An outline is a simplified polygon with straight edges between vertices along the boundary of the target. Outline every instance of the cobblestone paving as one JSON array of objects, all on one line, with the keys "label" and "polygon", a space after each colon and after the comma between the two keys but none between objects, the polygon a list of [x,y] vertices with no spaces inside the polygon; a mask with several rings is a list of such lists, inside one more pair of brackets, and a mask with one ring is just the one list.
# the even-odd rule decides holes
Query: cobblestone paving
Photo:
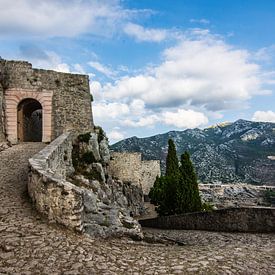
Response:
[{"label": "cobblestone paving", "polygon": [[170,231],[147,229],[147,231],[157,235],[161,234],[183,240],[186,244],[185,246],[154,244],[149,244],[123,239],[96,240],[84,235],[78,235],[56,225],[50,225],[33,210],[26,194],[27,166],[27,159],[44,146],[40,144],[20,144],[0,153],[0,274],[275,274],[275,236],[271,234],[236,234],[193,231]]}]

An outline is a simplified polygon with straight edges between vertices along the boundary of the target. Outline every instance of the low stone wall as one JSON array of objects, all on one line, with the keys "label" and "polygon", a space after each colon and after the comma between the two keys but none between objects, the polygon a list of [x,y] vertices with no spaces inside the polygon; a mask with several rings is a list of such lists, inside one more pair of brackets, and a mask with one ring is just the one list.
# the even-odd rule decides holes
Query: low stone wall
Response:
[{"label": "low stone wall", "polygon": [[29,160],[30,166],[30,170],[28,186],[28,192],[38,211],[47,216],[49,221],[59,223],[71,229],[82,232],[83,228],[83,219],[82,217],[84,208],[83,197],[83,191],[78,187],[67,181],[66,180],[66,176],[74,171],[73,169],[71,156],[72,150],[72,134],[68,133],[64,133],[41,151]]},{"label": "low stone wall", "polygon": [[214,211],[212,212],[205,212],[191,213],[180,215],[158,217],[154,219],[140,220],[140,224],[144,227],[149,227],[165,229],[177,229],[200,230],[234,232],[275,232],[275,208],[229,208]]}]

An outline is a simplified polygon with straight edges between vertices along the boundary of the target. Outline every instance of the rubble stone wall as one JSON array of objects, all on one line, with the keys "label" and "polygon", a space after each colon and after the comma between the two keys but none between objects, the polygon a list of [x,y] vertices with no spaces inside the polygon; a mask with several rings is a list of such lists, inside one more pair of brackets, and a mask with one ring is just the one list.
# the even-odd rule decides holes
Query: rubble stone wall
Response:
[{"label": "rubble stone wall", "polygon": [[[85,131],[91,130],[93,126],[91,104],[91,99],[89,85],[89,79],[87,75],[73,74],[56,72],[50,70],[34,69],[30,63],[22,61],[12,61],[0,60],[0,81],[4,91],[3,98],[0,87],[0,104],[2,99],[6,105],[5,98],[6,94],[34,93],[38,94],[36,98],[39,100],[39,94],[52,94],[52,98],[48,101],[51,105],[49,109],[51,113],[51,140],[53,140],[63,133],[70,129]],[[17,125],[16,121],[11,122]]]},{"label": "rubble stone wall", "polygon": [[28,192],[38,211],[47,217],[50,222],[56,222],[76,231],[83,231],[83,213],[84,209],[83,198],[83,191],[78,187],[65,180],[67,175],[73,172],[72,161],[71,163],[72,143],[72,134],[68,133],[64,133],[41,151],[29,160],[30,166],[30,173],[28,185]]},{"label": "rubble stone wall", "polygon": [[275,208],[230,208],[226,209],[222,209],[211,212],[205,212],[191,213],[180,215],[158,217],[158,218],[139,221],[142,226],[147,227],[152,227],[164,229],[175,229],[179,230],[183,229],[192,230],[206,230],[213,231],[236,232],[275,232]]},{"label": "rubble stone wall", "polygon": [[141,166],[141,184],[143,191],[144,194],[147,195],[149,194],[151,188],[152,188],[157,176],[160,176],[161,172],[160,171],[160,161],[154,160],[148,160],[150,161],[145,160],[147,161],[142,161]]},{"label": "rubble stone wall", "polygon": [[127,181],[131,182],[136,185],[140,186],[141,184],[141,153],[116,152],[112,152],[111,157],[110,165],[109,166],[110,174],[114,177],[119,179],[123,181]]},{"label": "rubble stone wall", "polygon": [[122,152],[112,152],[111,159],[109,167],[109,171],[112,176],[120,179],[124,181],[128,181],[133,183],[142,188],[144,194],[148,196],[150,189],[153,185],[157,176],[160,175],[160,161],[153,160],[147,161],[142,161],[142,153]]}]

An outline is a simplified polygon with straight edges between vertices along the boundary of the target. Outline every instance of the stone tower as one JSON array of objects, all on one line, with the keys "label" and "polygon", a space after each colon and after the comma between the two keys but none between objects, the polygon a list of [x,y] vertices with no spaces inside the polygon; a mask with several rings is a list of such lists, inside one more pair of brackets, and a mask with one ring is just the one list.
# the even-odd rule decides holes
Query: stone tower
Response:
[{"label": "stone tower", "polygon": [[89,86],[89,80],[87,75],[62,73],[48,70],[34,69],[30,63],[23,61],[7,61],[0,58],[0,142],[8,141],[14,144],[18,142],[33,141],[38,141],[49,142],[56,138],[64,132],[72,129],[81,132],[88,131],[93,129],[93,124],[91,104],[91,98]]}]

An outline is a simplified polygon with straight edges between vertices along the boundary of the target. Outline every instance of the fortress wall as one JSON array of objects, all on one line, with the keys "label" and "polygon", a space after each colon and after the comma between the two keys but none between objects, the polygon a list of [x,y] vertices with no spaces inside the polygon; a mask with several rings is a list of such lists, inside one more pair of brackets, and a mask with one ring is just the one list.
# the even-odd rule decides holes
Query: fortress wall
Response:
[{"label": "fortress wall", "polygon": [[140,177],[141,169],[141,153],[135,153],[121,152],[123,153],[117,152],[113,152],[111,155],[111,160],[109,166],[109,171],[112,176],[121,180],[131,182],[136,185],[140,186],[141,184],[141,175]]},{"label": "fortress wall", "polygon": [[160,161],[154,160],[146,161],[142,161],[141,153],[119,152],[112,152],[111,159],[109,167],[110,173],[113,177],[117,178],[123,181],[127,181],[131,182],[136,185],[141,186],[144,194],[148,196],[150,189],[153,185],[157,176],[160,175]]},{"label": "fortress wall", "polygon": [[82,232],[83,230],[83,213],[84,209],[83,192],[80,188],[67,181],[66,180],[66,175],[73,172],[71,153],[72,153],[72,134],[64,133],[41,151],[29,160],[31,170],[28,183],[28,192],[37,210],[48,218],[49,222],[56,222],[74,230]]},{"label": "fortress wall", "polygon": [[51,141],[67,130],[74,129],[83,132],[91,130],[93,126],[92,117],[91,100],[89,84],[89,79],[87,75],[72,74],[56,72],[51,70],[33,69],[30,63],[22,61],[11,61],[1,60],[1,69],[2,67],[1,79],[5,94],[12,94],[13,98],[11,96],[9,104],[18,94],[18,96],[23,93],[36,93],[39,101],[39,94],[52,93],[52,100],[44,103],[50,105],[51,119]]},{"label": "fortress wall", "polygon": [[141,166],[141,184],[144,194],[147,195],[149,194],[150,190],[153,186],[157,176],[160,176],[161,172],[160,171],[160,161],[156,160],[148,160],[150,161],[145,160],[147,161],[142,161]]}]

